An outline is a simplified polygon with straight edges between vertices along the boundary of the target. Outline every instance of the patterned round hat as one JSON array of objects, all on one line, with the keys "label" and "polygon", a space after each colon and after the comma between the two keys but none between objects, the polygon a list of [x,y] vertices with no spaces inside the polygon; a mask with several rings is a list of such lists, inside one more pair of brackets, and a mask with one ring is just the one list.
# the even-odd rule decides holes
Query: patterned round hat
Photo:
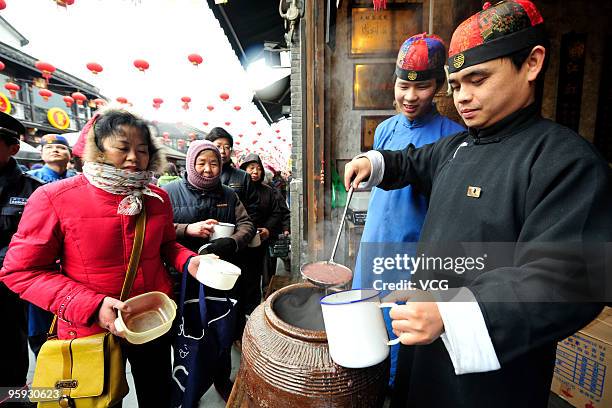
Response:
[{"label": "patterned round hat", "polygon": [[422,33],[408,38],[402,45],[398,54],[396,66],[396,74],[399,79],[410,81],[425,81],[431,79],[443,78],[445,76],[444,69],[444,63],[446,59],[446,51],[444,43],[438,36]]},{"label": "patterned round hat", "polygon": [[40,145],[42,146],[52,144],[58,144],[63,145],[69,148],[70,146],[67,139],[63,136],[55,134],[47,134],[42,137],[41,136]]},{"label": "patterned round hat", "polygon": [[523,49],[537,45],[544,45],[547,37],[543,27],[543,18],[533,3],[527,0],[517,0],[513,1],[502,1],[492,6],[489,2],[485,3],[482,10],[461,23],[453,34],[449,48],[448,67],[448,72],[453,73],[467,67],[512,54]]}]

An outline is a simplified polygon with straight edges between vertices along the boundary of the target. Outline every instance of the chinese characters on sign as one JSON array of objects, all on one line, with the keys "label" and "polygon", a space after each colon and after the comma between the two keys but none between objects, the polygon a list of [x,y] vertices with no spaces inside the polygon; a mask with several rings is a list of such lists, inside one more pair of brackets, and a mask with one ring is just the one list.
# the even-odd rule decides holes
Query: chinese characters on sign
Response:
[{"label": "chinese characters on sign", "polygon": [[569,33],[562,36],[561,44],[560,69],[559,73],[557,102],[556,121],[578,132],[580,116],[585,56],[586,34]]},{"label": "chinese characters on sign", "polygon": [[351,25],[350,34],[351,56],[369,55],[394,56],[405,39],[412,35],[422,32],[422,4],[418,3],[402,4],[400,8],[390,8],[375,12],[373,8],[357,7],[350,9]]}]

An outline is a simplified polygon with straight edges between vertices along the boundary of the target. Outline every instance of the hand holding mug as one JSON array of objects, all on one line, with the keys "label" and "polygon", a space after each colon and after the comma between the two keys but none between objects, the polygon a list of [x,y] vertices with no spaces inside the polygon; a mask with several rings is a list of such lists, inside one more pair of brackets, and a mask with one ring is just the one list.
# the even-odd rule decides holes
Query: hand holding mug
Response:
[{"label": "hand holding mug", "polygon": [[[437,304],[430,293],[419,290],[408,290],[406,291],[396,291],[391,293],[383,299],[384,303],[381,303],[381,307],[391,307],[390,314],[393,331],[396,335],[401,343],[405,345],[424,345],[429,344],[436,340],[444,331],[444,325]],[[399,305],[394,302],[406,301],[406,304]]]},{"label": "hand holding mug", "polygon": [[214,230],[214,225],[218,224],[218,221],[214,219],[210,219],[194,223],[188,225],[186,230],[186,234],[191,237],[208,238],[210,237]]}]

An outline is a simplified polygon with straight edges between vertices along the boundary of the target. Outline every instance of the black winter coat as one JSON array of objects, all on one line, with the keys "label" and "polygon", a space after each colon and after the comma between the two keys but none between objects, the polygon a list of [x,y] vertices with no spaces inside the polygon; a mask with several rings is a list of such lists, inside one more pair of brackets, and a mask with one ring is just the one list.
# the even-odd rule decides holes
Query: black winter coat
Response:
[{"label": "black winter coat", "polygon": [[37,178],[22,172],[14,158],[11,158],[6,166],[0,173],[0,207],[1,211],[0,218],[0,267],[2,266],[10,241],[17,228],[25,207],[27,200],[34,190],[44,183]]}]

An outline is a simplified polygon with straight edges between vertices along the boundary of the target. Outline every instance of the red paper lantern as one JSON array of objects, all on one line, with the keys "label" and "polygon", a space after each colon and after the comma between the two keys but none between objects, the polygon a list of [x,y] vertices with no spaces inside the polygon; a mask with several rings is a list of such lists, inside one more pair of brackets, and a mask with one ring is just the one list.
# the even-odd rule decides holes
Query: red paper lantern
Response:
[{"label": "red paper lantern", "polygon": [[203,125],[207,127],[209,124],[209,122],[205,121],[204,120]]},{"label": "red paper lantern", "polygon": [[207,108],[209,111],[213,111],[214,110],[214,106],[212,105],[208,105]]},{"label": "red paper lantern", "polygon": [[103,67],[99,64],[95,62],[91,62],[86,64],[86,67],[90,70],[92,74],[96,75],[101,72],[103,71]]},{"label": "red paper lantern", "polygon": [[277,134],[280,133],[280,129],[276,129],[275,131]]},{"label": "red paper lantern", "polygon": [[55,0],[59,7],[60,6],[65,7],[70,6],[74,4],[75,0]]},{"label": "red paper lantern", "polygon": [[37,61],[35,64],[36,68],[41,71],[42,75],[47,81],[51,78],[52,74],[56,69],[52,64],[42,61]]},{"label": "red paper lantern", "polygon": [[11,82],[7,82],[5,85],[5,87],[10,93],[12,98],[15,98],[17,93],[21,88],[20,86],[16,84]]},{"label": "red paper lantern", "polygon": [[5,0],[0,0],[0,10],[4,10],[6,8],[6,4]]},{"label": "red paper lantern", "polygon": [[142,72],[147,71],[145,70],[149,69],[149,64],[146,60],[138,59],[136,60],[134,60],[133,65]]},{"label": "red paper lantern", "polygon": [[39,95],[45,100],[43,101],[48,101],[49,99],[53,94],[52,92],[47,89],[40,89],[39,91]]},{"label": "red paper lantern", "polygon": [[243,136],[243,134],[238,134],[238,137],[242,138]]},{"label": "red paper lantern", "polygon": [[164,102],[162,98],[154,98],[153,101],[153,106],[155,109],[159,109],[162,103]]},{"label": "red paper lantern", "polygon": [[92,101],[96,104],[96,105],[98,108],[104,105],[106,105],[107,101],[101,98],[97,98]]},{"label": "red paper lantern", "polygon": [[236,145],[240,145],[240,141],[236,141],[235,144]]},{"label": "red paper lantern", "polygon": [[224,101],[227,101],[230,97],[228,93],[222,93],[218,96]]},{"label": "red paper lantern", "polygon": [[[2,71],[5,69],[5,65],[1,60],[0,62],[0,71]],[[0,0],[1,1],[3,0]]]},{"label": "red paper lantern", "polygon": [[116,101],[122,104],[127,104],[128,102],[127,98],[123,97],[118,97],[117,96]]},{"label": "red paper lantern", "polygon": [[250,123],[253,125],[256,125],[257,122],[254,120],[253,119]]},{"label": "red paper lantern", "polygon": [[261,132],[257,132],[257,135],[260,136],[263,134]]},{"label": "red paper lantern", "polygon": [[226,126],[230,126],[231,122],[227,121],[225,122],[224,122]]},{"label": "red paper lantern", "polygon": [[66,107],[70,108],[75,101],[72,97],[68,96],[64,96],[63,99],[66,105]]},{"label": "red paper lantern", "polygon": [[72,98],[76,101],[77,105],[82,106],[83,104],[87,99],[85,95],[79,92],[75,92],[71,94]]},{"label": "red paper lantern", "polygon": [[281,136],[277,136],[277,139],[280,140],[281,138]]},{"label": "red paper lantern", "polygon": [[241,110],[241,106],[237,106],[239,105],[235,106],[234,105],[234,110],[239,111]]},{"label": "red paper lantern", "polygon": [[194,53],[189,55],[188,56],[188,60],[196,67],[203,62],[203,58],[198,54]]},{"label": "red paper lantern", "polygon": [[182,103],[183,101],[183,106],[181,107],[185,110],[188,110],[189,108],[189,103],[191,102],[191,98],[187,96],[185,96],[181,98]]},{"label": "red paper lantern", "polygon": [[257,142],[257,140],[253,140],[252,143],[252,144],[256,144]]}]

